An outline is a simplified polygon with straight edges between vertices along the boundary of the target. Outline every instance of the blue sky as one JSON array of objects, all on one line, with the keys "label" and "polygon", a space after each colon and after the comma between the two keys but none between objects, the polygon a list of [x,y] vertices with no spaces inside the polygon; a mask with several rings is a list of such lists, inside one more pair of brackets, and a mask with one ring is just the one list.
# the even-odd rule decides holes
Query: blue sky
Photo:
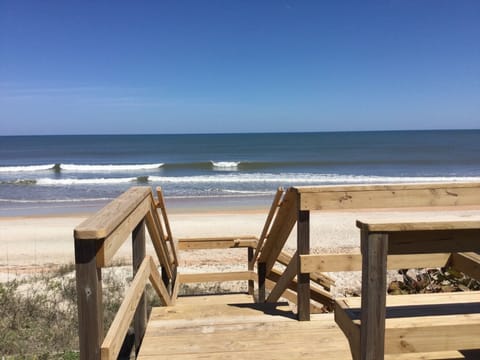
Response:
[{"label": "blue sky", "polygon": [[0,135],[29,134],[162,133],[309,131],[480,128],[480,1],[405,0],[365,1],[192,1],[8,1],[0,0]]}]

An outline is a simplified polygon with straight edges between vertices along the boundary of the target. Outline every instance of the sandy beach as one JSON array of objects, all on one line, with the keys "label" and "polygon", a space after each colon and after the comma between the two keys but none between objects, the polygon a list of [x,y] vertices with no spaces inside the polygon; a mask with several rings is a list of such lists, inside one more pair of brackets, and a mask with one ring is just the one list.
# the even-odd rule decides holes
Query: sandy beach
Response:
[{"label": "sandy beach", "polygon": [[[35,273],[49,267],[74,262],[73,229],[91,214],[86,213],[60,216],[0,217],[0,281],[6,281],[19,275]],[[203,210],[183,212],[173,211],[169,216],[174,237],[178,238],[252,235],[259,236],[262,230],[268,209],[257,209],[231,211],[223,210],[213,211]],[[316,212],[311,214],[311,253],[323,252],[334,253],[359,251],[359,231],[355,226],[355,220],[364,218],[375,219],[397,218],[414,219],[422,212],[432,214],[432,212],[403,210],[394,212],[386,211],[352,211]],[[193,272],[200,271],[219,271],[223,269],[244,267],[246,263],[246,253],[237,249],[228,250],[187,252],[183,250],[180,254],[180,264],[183,271]],[[438,218],[453,215],[464,217],[480,216],[480,210],[465,209],[437,211],[432,215]],[[118,253],[116,259],[128,262],[131,254],[130,241],[126,241]],[[286,250],[294,251],[296,244],[296,232],[294,228],[286,246]],[[347,283],[356,282],[355,277],[343,275],[339,279]],[[147,253],[155,254],[151,243],[147,240]]]}]

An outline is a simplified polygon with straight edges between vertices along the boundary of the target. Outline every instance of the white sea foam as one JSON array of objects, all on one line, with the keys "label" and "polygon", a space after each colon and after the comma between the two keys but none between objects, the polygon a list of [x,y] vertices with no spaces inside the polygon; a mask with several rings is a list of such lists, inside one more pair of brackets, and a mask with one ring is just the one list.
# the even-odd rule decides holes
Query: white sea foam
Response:
[{"label": "white sea foam", "polygon": [[38,165],[16,166],[0,166],[0,173],[13,172],[27,172],[44,171],[51,170],[55,168],[55,164],[47,164],[45,165]]},{"label": "white sea foam", "polygon": [[112,198],[92,198],[64,199],[40,199],[36,200],[18,199],[6,199],[0,198],[0,202],[5,203],[17,203],[22,204],[53,203],[79,203],[86,202],[107,201],[112,200]]},{"label": "white sea foam", "polygon": [[333,174],[290,173],[277,174],[259,173],[254,173],[246,174],[241,174],[210,175],[169,177],[149,176],[149,181],[154,182],[180,184],[185,184],[189,183],[193,184],[210,183],[282,183],[295,185],[296,184],[332,184],[391,183],[399,182],[403,183],[428,182],[445,182],[480,181],[480,177],[468,177],[446,176],[437,177],[431,176],[414,177],[386,176],[343,175]]},{"label": "white sea foam", "polygon": [[213,168],[219,170],[226,170],[237,169],[240,162],[229,162],[225,161],[217,162],[211,161]]},{"label": "white sea foam", "polygon": [[69,164],[61,164],[60,167],[61,170],[73,172],[84,172],[97,171],[104,172],[127,171],[150,170],[158,169],[164,165],[163,163],[157,163],[153,164],[121,164],[91,165]]},{"label": "white sea foam", "polygon": [[80,179],[73,178],[63,179],[58,179],[42,178],[36,180],[36,184],[42,186],[59,186],[82,185],[108,185],[135,182],[139,179],[135,177],[130,177],[128,178],[102,178]]},{"label": "white sea foam", "polygon": [[220,190],[224,193],[232,194],[245,195],[272,195],[276,193],[273,191],[267,191],[247,190],[236,190],[226,189],[222,189]]}]

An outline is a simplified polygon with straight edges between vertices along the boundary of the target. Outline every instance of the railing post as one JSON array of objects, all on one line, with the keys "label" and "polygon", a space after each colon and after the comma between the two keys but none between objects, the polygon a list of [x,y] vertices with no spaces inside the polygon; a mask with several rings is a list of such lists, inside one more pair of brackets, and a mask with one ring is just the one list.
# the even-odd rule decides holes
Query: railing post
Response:
[{"label": "railing post", "polygon": [[[301,273],[300,269],[301,267],[301,262],[299,257],[297,264],[297,298],[298,320],[303,321],[310,321],[310,273]],[[309,254],[310,242],[310,223],[309,225],[310,212],[306,211],[298,210],[297,235],[297,256]],[[298,204],[300,204],[300,200],[299,198]]]},{"label": "railing post", "polygon": [[[142,220],[132,232],[133,268],[134,277],[146,254],[145,235],[145,220]],[[135,352],[138,353],[146,328],[147,316],[147,308],[145,290],[144,290],[135,312],[134,319]]]},{"label": "railing post", "polygon": [[80,360],[100,360],[100,348],[104,338],[103,319],[102,287],[101,278],[101,268],[97,268],[96,261],[96,256],[100,240],[95,240],[75,239],[76,288],[77,292],[78,315],[79,327],[79,338]]},{"label": "railing post", "polygon": [[260,303],[264,303],[266,299],[265,285],[266,277],[266,263],[264,262],[259,262],[257,266],[258,276],[258,284],[259,288],[258,293],[258,302]]},{"label": "railing post", "polygon": [[384,360],[385,327],[386,307],[386,295],[387,291],[386,284],[386,269],[388,249],[388,234],[371,234],[366,230],[362,230],[361,235],[362,271],[361,310],[360,343],[360,355],[358,359],[366,360],[371,359],[380,360]]},{"label": "railing post", "polygon": [[[253,260],[254,252],[254,248],[250,247],[248,247],[248,269],[249,271],[253,271],[254,269],[254,264],[252,260]],[[248,293],[249,295],[253,295],[254,293],[254,282],[253,280],[249,280],[248,283]]]}]

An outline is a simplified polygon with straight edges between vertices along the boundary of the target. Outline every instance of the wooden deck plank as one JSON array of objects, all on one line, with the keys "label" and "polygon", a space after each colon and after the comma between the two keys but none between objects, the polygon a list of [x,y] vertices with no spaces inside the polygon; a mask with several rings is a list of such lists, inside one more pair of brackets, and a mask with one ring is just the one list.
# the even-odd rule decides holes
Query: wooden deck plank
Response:
[{"label": "wooden deck plank", "polygon": [[[252,304],[252,297],[247,294],[228,294],[226,295],[179,297],[176,306],[153,308],[138,358],[140,360],[171,359],[175,360],[192,359],[314,359],[320,358],[342,360],[351,358],[348,342],[340,329],[336,325],[332,314],[312,314],[309,322],[298,322],[286,304]],[[429,360],[450,359],[478,359],[479,352],[467,352],[450,351],[412,354],[394,354],[386,356],[386,360],[425,359]],[[444,302],[448,302],[452,296],[460,298],[461,294],[441,294]],[[353,304],[358,299],[352,298]]]},{"label": "wooden deck plank", "polygon": [[[138,359],[157,359],[161,358],[178,359],[245,359],[254,357],[260,359],[306,359],[322,357],[327,358],[350,359],[350,354],[346,338],[336,326],[332,314],[312,315],[312,322],[298,322],[287,303],[273,304],[253,304],[251,296],[244,294],[179,298],[175,307],[153,308]],[[311,342],[312,338],[319,339]]]}]

